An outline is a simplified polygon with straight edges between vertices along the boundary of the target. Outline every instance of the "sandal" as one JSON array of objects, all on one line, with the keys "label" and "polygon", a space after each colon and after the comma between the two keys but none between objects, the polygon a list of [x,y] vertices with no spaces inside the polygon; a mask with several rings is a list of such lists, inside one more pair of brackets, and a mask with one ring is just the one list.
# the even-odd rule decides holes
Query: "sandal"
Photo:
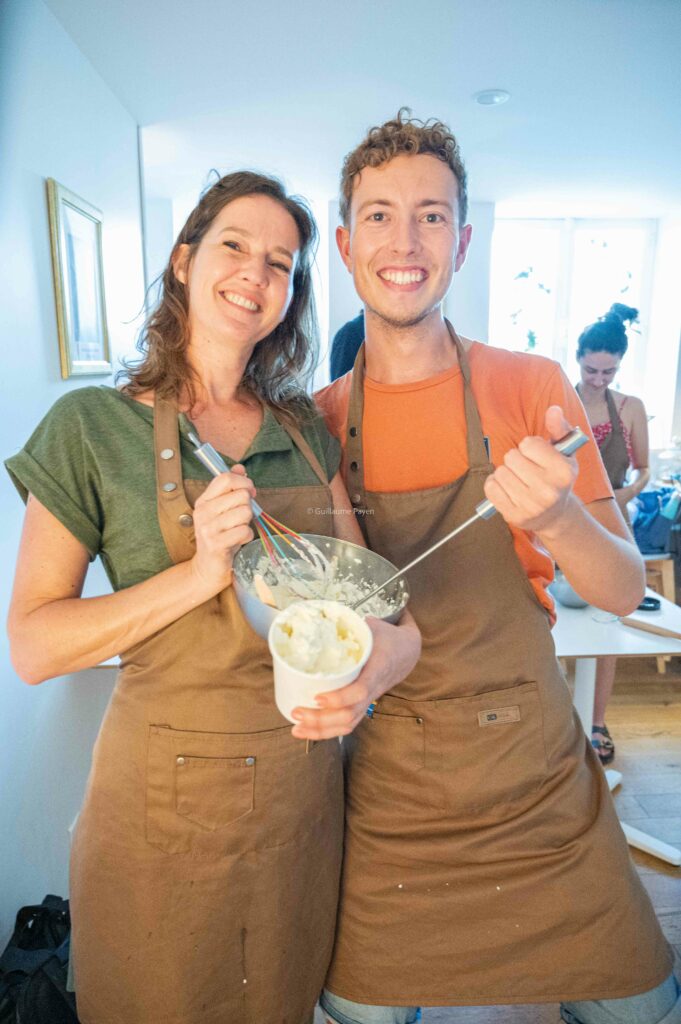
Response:
[{"label": "sandal", "polygon": [[609,764],[614,760],[615,754],[615,746],[606,724],[602,726],[593,726],[591,743],[595,750],[602,765],[605,766]]}]

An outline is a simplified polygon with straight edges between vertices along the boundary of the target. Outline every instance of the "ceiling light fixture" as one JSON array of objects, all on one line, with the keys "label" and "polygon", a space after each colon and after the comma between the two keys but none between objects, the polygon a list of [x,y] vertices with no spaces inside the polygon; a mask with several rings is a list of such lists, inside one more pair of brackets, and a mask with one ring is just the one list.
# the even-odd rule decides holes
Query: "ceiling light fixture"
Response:
[{"label": "ceiling light fixture", "polygon": [[485,106],[497,106],[506,103],[510,98],[510,94],[507,90],[499,89],[486,89],[476,93],[473,97],[478,104]]}]

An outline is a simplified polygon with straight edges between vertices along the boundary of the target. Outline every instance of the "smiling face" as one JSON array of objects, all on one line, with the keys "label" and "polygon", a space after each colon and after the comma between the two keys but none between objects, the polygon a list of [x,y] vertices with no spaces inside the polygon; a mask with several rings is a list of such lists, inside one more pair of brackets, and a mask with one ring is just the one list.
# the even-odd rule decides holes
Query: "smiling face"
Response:
[{"label": "smiling face", "polygon": [[586,389],[593,394],[602,393],[614,380],[621,362],[621,356],[607,351],[594,351],[586,350],[582,356],[578,358],[580,369],[581,380]]},{"label": "smiling face", "polygon": [[440,316],[440,306],[450,286],[453,275],[464,263],[471,232],[470,226],[460,228],[458,222],[458,188],[456,178],[446,163],[431,155],[399,155],[380,167],[364,167],[356,180],[351,202],[349,227],[337,228],[337,241],[344,263],[353,276],[356,290],[369,311],[394,327],[414,326],[432,315]]},{"label": "smiling face", "polygon": [[179,246],[172,263],[176,277],[186,285],[189,299],[190,344],[199,337],[208,340],[226,338],[245,346],[252,346],[270,334],[285,317],[293,294],[293,275],[299,257],[300,239],[295,220],[280,203],[266,195],[251,195],[236,199],[224,206],[216,216],[193,253],[188,245]]}]

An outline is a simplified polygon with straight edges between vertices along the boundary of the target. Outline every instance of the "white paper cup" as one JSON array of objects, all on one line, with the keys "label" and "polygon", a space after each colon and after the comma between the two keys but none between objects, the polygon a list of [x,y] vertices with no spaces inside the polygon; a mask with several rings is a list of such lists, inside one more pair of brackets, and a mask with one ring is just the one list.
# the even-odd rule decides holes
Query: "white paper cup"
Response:
[{"label": "white paper cup", "polygon": [[[268,632],[268,642],[273,661],[275,694],[275,701],[280,712],[288,721],[295,723],[291,713],[295,707],[318,708],[314,697],[322,692],[331,691],[340,688],[355,680],[368,660],[372,650],[373,638],[370,628],[357,612],[337,602],[316,600],[292,604],[278,614],[273,621]],[[343,672],[332,674],[321,672],[306,672],[289,664],[277,651],[274,640],[282,623],[291,619],[300,603],[310,606],[323,607],[327,614],[345,623],[358,640],[362,648],[362,655],[359,661]]]}]

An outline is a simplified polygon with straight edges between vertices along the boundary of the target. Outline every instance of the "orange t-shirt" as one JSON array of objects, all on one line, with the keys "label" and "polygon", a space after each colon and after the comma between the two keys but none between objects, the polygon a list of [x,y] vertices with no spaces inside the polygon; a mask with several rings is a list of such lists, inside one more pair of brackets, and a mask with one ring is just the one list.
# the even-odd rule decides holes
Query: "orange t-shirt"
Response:
[{"label": "orange t-shirt", "polygon": [[[462,374],[458,365],[425,380],[399,385],[385,385],[365,377],[363,432],[365,485],[368,491],[401,492],[441,486],[455,480],[468,470]],[[546,436],[544,417],[548,406],[561,405],[568,421],[592,437],[585,411],[575,391],[558,364],[543,357],[505,351],[474,341],[468,352],[472,388],[494,466],[501,464],[507,451],[528,435]],[[553,615],[553,603],[546,589],[555,574],[552,558],[532,533],[511,527],[516,552],[541,603]],[[574,491],[584,504],[614,496],[594,440],[578,451],[579,472]],[[352,374],[348,373],[316,394],[316,400],[330,430],[345,447]]]}]

